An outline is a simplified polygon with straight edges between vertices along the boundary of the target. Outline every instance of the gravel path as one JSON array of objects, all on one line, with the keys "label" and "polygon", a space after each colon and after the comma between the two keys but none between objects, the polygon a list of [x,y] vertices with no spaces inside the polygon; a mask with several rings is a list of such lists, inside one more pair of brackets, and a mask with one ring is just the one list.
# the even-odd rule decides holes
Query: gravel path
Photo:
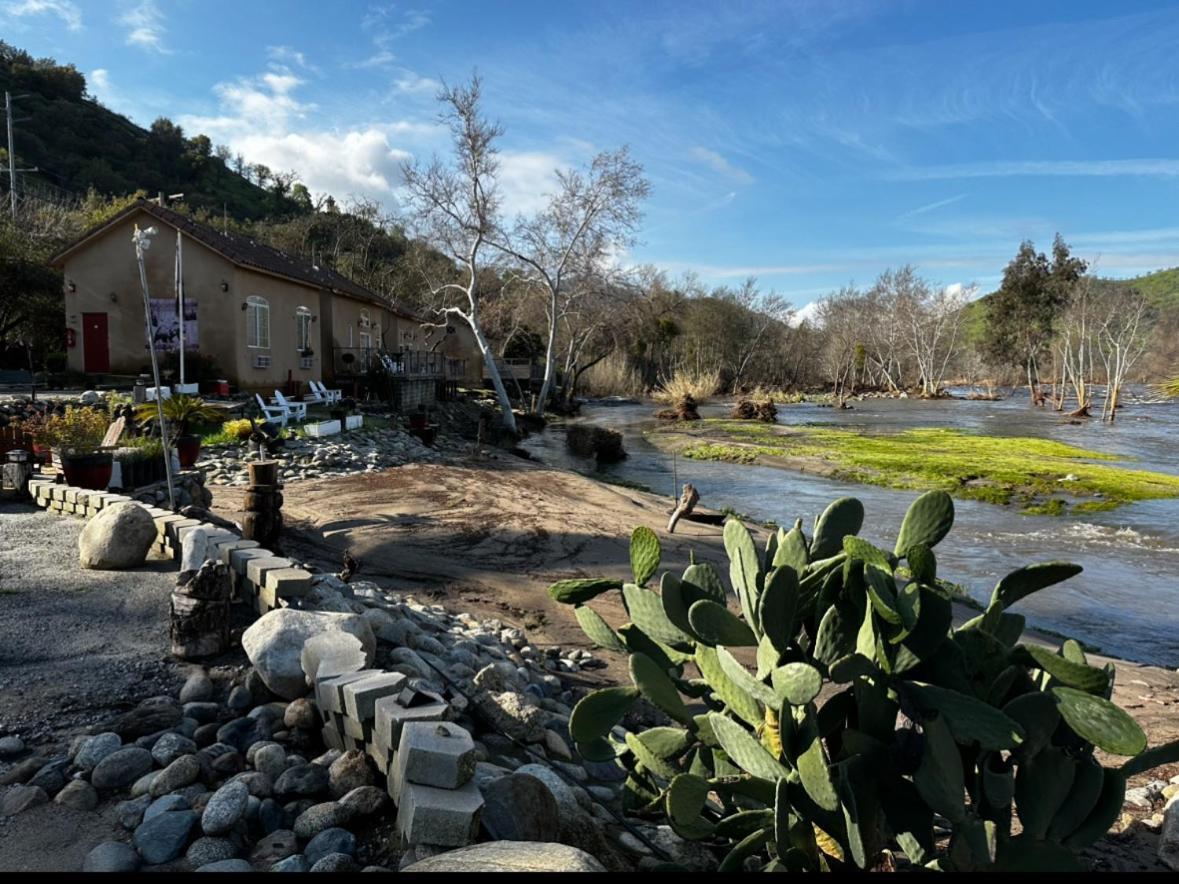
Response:
[{"label": "gravel path", "polygon": [[84,523],[79,519],[48,514],[30,505],[0,503],[0,734],[17,733],[32,746],[51,738],[55,742],[128,708],[145,697],[176,691],[183,675],[168,657],[168,611],[176,564],[153,554],[142,568],[125,572],[83,570],[78,563],[77,540]]}]

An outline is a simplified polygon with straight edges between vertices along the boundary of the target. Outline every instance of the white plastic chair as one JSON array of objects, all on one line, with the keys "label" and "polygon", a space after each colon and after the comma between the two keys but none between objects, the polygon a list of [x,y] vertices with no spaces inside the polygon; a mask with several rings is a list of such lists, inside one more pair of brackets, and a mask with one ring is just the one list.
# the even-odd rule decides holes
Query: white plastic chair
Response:
[{"label": "white plastic chair", "polygon": [[306,420],[307,414],[307,403],[303,402],[292,402],[286,399],[279,390],[275,390],[275,400],[278,405],[284,407],[292,419],[299,420]]},{"label": "white plastic chair", "polygon": [[318,394],[326,403],[333,404],[342,400],[342,390],[338,389],[328,389],[322,382],[313,380],[308,382],[314,392]]},{"label": "white plastic chair", "polygon": [[285,427],[287,422],[291,415],[289,408],[281,405],[277,405],[267,404],[260,395],[256,393],[255,397],[258,405],[263,414],[266,421],[276,421],[280,423],[280,426]]},{"label": "white plastic chair", "polygon": [[315,387],[314,382],[309,382],[311,392],[303,395],[303,402],[307,404],[330,404],[330,400],[324,397],[319,390]]}]

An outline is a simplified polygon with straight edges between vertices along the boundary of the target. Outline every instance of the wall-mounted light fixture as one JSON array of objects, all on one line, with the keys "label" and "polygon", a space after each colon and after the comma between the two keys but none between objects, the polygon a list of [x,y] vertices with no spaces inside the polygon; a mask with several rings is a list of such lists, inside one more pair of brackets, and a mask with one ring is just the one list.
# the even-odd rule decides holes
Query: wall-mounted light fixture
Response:
[{"label": "wall-mounted light fixture", "polygon": [[228,292],[229,288],[228,282],[222,280],[221,284],[221,288],[222,292]]},{"label": "wall-mounted light fixture", "polygon": [[113,304],[118,302],[118,296],[116,292],[112,291],[109,295],[110,300]]},{"label": "wall-mounted light fixture", "polygon": [[68,291],[72,293],[76,292],[76,285],[73,281],[69,281],[67,284]]},{"label": "wall-mounted light fixture", "polygon": [[248,308],[248,303],[246,302],[242,302],[241,307],[241,309],[244,313]]}]

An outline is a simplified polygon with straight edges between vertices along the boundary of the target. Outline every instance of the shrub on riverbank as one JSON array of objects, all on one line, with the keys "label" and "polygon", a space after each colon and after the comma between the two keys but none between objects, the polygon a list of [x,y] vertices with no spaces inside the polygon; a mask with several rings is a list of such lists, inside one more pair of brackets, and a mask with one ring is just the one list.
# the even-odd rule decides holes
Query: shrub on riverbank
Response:
[{"label": "shrub on riverbank", "polygon": [[625,459],[627,455],[623,446],[622,433],[602,427],[583,423],[569,425],[566,430],[566,445],[573,453],[585,456],[594,456],[599,463],[612,463]]},{"label": "shrub on riverbank", "polygon": [[[928,492],[909,507],[891,553],[857,537],[865,515],[860,501],[845,497],[826,508],[808,539],[799,520],[791,530],[772,533],[763,552],[740,521],[729,519],[724,532],[732,591],[740,603],[740,617],[728,610],[722,576],[710,564],[692,564],[679,576],[664,572],[658,593],[644,588],[657,572],[662,552],[653,530],[636,528],[631,543],[632,582],[620,588],[630,623],[615,631],[585,601],[618,588],[618,581],[586,580],[583,593],[563,582],[559,596],[576,602],[576,617],[593,643],[628,654],[632,684],[588,693],[573,709],[569,731],[586,759],[614,761],[626,770],[625,806],[637,814],[661,814],[676,834],[722,857],[720,870],[808,871],[881,868],[888,848],[914,868],[966,871],[1084,870],[1080,853],[1105,833],[1120,815],[1128,777],[1179,760],[1179,741],[1146,751],[1147,736],[1130,716],[1110,701],[1114,667],[1092,667],[1078,644],[1067,640],[1057,652],[1021,640],[1025,618],[1009,609],[1028,596],[1080,573],[1080,566],[1054,562],[1022,567],[1000,580],[984,613],[954,629],[951,597],[942,587],[933,550],[953,526],[953,503],[945,492]],[[614,730],[640,696],[667,714],[674,724],[618,736]],[[1130,760],[1104,768],[1093,750]],[[935,838],[935,820],[951,831],[948,843]],[[684,698],[709,710],[696,715]],[[741,663],[729,648],[745,648]],[[687,677],[690,662],[701,677]]]},{"label": "shrub on riverbank", "polygon": [[718,371],[702,371],[680,370],[673,376],[663,381],[653,395],[658,402],[677,403],[686,398],[690,398],[697,402],[704,402],[717,393],[722,382]]}]

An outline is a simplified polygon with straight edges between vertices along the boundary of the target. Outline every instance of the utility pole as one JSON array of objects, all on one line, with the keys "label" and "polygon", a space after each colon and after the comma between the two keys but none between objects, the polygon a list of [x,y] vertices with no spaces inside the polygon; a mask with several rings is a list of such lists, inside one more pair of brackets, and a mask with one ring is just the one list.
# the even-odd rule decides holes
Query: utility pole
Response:
[{"label": "utility pole", "polygon": [[27,96],[23,95],[14,96],[6,90],[5,95],[5,108],[7,127],[8,163],[11,212],[14,221],[17,215],[17,196],[16,173],[38,171],[36,167],[25,169],[17,169],[14,142],[14,123],[20,121],[13,118],[13,100]]}]

